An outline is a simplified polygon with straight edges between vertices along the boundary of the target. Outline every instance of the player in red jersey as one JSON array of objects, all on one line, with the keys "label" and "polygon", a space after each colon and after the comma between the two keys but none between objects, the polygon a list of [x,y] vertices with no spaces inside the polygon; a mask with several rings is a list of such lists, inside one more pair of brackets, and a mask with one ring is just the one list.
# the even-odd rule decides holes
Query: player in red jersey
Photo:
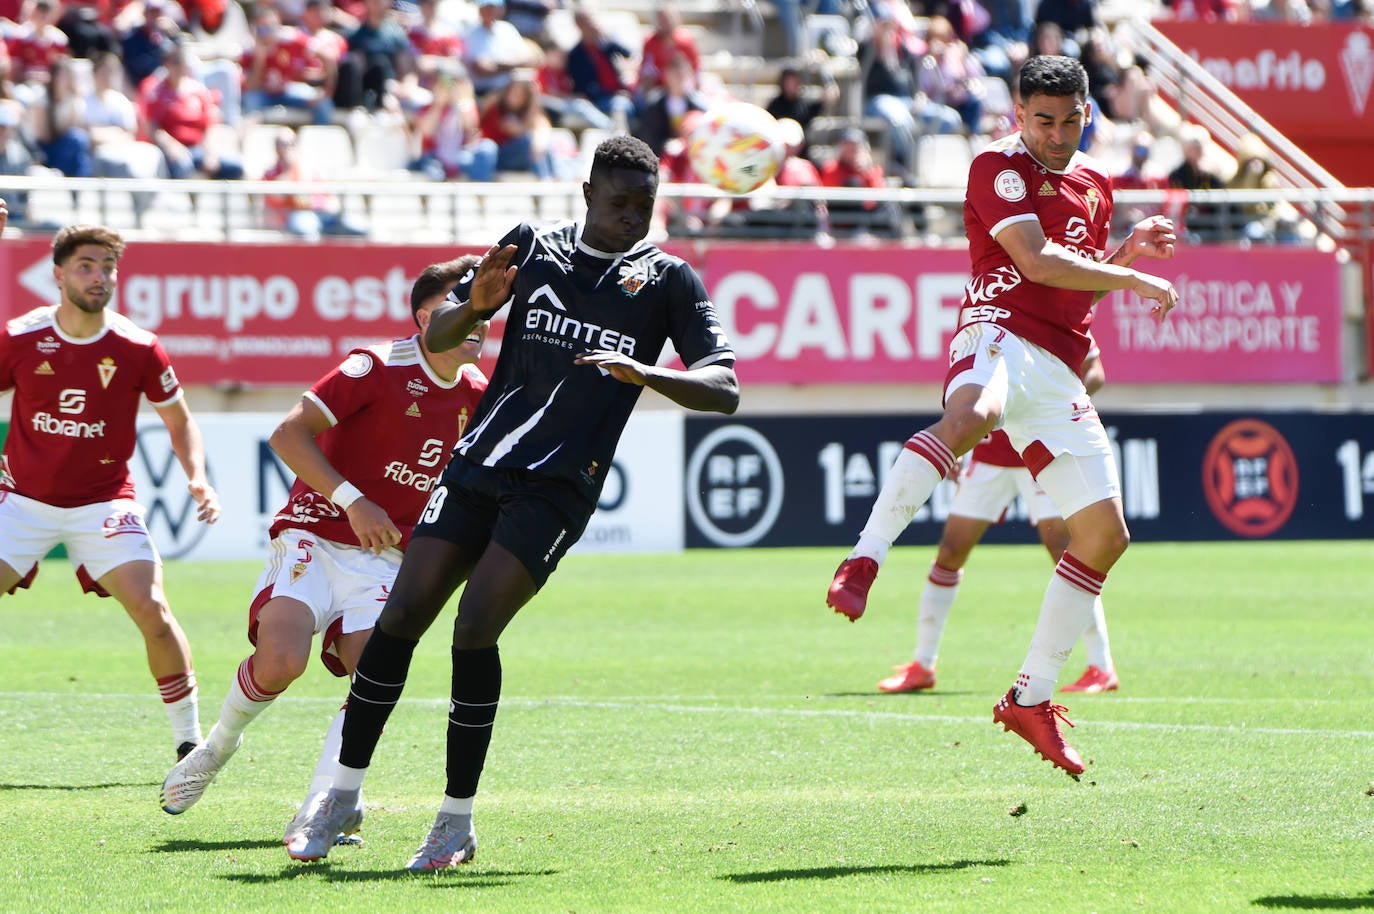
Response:
[{"label": "player in red jersey", "polygon": [[1077,371],[1088,351],[1092,305],[1106,291],[1122,289],[1154,302],[1152,313],[1161,321],[1178,301],[1171,282],[1129,267],[1140,257],[1170,258],[1176,241],[1171,222],[1156,215],[1137,224],[1118,251],[1105,255],[1112,207],[1112,182],[1102,167],[1077,149],[1092,112],[1086,73],[1079,61],[1053,54],[1029,58],[1019,74],[1018,132],[994,143],[971,163],[964,212],[972,269],[950,354],[942,418],[909,439],[886,480],[853,552],[838,567],[826,603],[853,621],[863,614],[869,589],[892,543],[960,457],[994,429],[1003,428],[1028,469],[1065,516],[1071,539],[1047,588],[1030,650],[1015,683],[994,708],[994,721],[1027,739],[1040,755],[1076,777],[1084,768],[1078,753],[1065,743],[1058,725],[1065,709],[1050,702],[1057,674],[1086,625],[1109,570],[1125,551],[1129,538],[1122,509],[1119,478],[1107,434]]},{"label": "player in red jersey", "polygon": [[[972,450],[968,464],[960,471],[958,487],[920,600],[915,653],[911,662],[896,667],[897,672],[877,683],[880,692],[906,692],[934,688],[936,661],[946,621],[954,603],[968,558],[991,524],[998,522],[1019,493],[1031,522],[1054,562],[1060,561],[1069,539],[1068,527],[1045,491],[1035,482],[1004,431],[996,431]],[[1118,689],[1119,683],[1111,656],[1104,613],[1100,596],[1094,601],[1092,621],[1083,634],[1089,661],[1088,669],[1075,683],[1062,687],[1061,691],[1101,692]],[[1106,379],[1095,346],[1080,371],[1088,394],[1095,394]]]},{"label": "player in red jersey", "polygon": [[202,438],[169,360],[156,336],[106,308],[114,292],[124,243],[118,234],[102,226],[76,225],[59,230],[53,240],[54,278],[61,294],[58,305],[38,308],[10,321],[0,339],[0,391],[14,389],[9,433],[0,460],[0,592],[13,593],[32,584],[41,560],[56,544],[64,543],[84,590],[118,599],[144,637],[148,663],[170,718],[179,757],[200,741],[196,682],[189,645],[163,594],[161,561],[145,525],[127,463],[136,446],[136,417],[141,397],[147,396],[168,429],[173,450],[186,474],[201,522],[214,523],[221,510],[207,478]]},{"label": "player in red jersey", "polygon": [[3,198],[0,198],[0,233],[3,233],[8,220],[8,211],[7,204]]},{"label": "player in red jersey", "polygon": [[[287,503],[272,521],[270,554],[249,610],[249,638],[256,650],[239,665],[220,715],[205,741],[172,769],[161,788],[163,810],[176,815],[193,806],[241,743],[245,728],[306,670],[314,634],[322,635],[321,660],[335,676],[350,676],[394,582],[413,528],[488,383],[475,364],[486,336],[486,321],[474,325],[461,346],[437,353],[423,341],[432,314],[452,288],[477,265],[475,255],[428,266],[412,287],[411,306],[420,334],[359,349],[307,391],[271,436],[271,446],[297,476]],[[342,709],[329,728],[310,794],[325,790],[338,752],[343,718]],[[354,833],[362,818],[359,800],[358,815],[340,831]]]}]

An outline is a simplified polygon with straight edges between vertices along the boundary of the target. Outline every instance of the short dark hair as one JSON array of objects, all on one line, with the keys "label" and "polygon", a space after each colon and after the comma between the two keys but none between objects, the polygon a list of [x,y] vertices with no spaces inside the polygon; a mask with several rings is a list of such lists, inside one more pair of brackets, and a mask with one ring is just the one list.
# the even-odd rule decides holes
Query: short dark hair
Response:
[{"label": "short dark hair", "polygon": [[52,242],[52,258],[55,265],[61,266],[69,259],[78,247],[89,245],[96,245],[106,248],[117,261],[121,258],[125,248],[125,243],[120,235],[105,226],[86,224],[78,224],[62,228],[54,236]]},{"label": "short dark hair", "polygon": [[1089,93],[1088,77],[1085,68],[1077,59],[1058,55],[1040,55],[1029,58],[1021,68],[1018,79],[1018,91],[1022,102],[1037,94],[1055,97],[1080,97],[1086,101]]},{"label": "short dark hair", "polygon": [[628,135],[616,135],[603,140],[596,148],[591,169],[591,177],[603,175],[614,169],[626,169],[639,171],[657,176],[659,172],[659,160],[647,143],[636,137]]},{"label": "short dark hair", "polygon": [[459,280],[480,263],[480,258],[474,254],[467,254],[452,260],[427,266],[416,279],[411,289],[410,304],[413,318],[418,326],[418,313],[425,302],[436,295],[449,292]]}]

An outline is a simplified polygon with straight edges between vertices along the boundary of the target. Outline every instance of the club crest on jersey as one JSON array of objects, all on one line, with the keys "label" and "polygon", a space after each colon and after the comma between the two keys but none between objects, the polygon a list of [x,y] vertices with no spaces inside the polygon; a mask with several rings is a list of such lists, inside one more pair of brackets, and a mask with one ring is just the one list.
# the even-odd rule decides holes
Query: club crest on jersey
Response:
[{"label": "club crest on jersey", "polygon": [[1094,188],[1089,188],[1085,194],[1085,198],[1091,219],[1095,219],[1096,213],[1098,209],[1100,201],[1098,191]]},{"label": "club crest on jersey", "polygon": [[299,578],[305,574],[308,569],[307,563],[302,562],[296,562],[293,566],[290,572],[290,579],[292,583],[295,583]]},{"label": "club crest on jersey", "polygon": [[107,389],[117,369],[113,359],[107,356],[97,365],[97,370],[99,374],[101,384],[103,389]]},{"label": "club crest on jersey", "polygon": [[469,412],[467,407],[462,407],[459,412],[457,419],[458,429],[458,434],[460,438],[464,435],[469,418]]},{"label": "club crest on jersey", "polygon": [[1047,180],[1042,183],[1042,184],[1037,193],[1038,196],[1042,197],[1057,196],[1057,191],[1051,183]]},{"label": "club crest on jersey", "polygon": [[639,262],[632,264],[626,264],[621,267],[621,277],[618,284],[627,295],[635,296],[648,284],[648,262]]}]

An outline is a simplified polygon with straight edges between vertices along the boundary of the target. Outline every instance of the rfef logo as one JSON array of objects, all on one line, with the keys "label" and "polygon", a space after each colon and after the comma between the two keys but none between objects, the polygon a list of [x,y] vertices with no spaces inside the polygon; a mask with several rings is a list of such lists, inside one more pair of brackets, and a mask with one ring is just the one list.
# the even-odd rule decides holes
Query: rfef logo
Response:
[{"label": "rfef logo", "polygon": [[1296,506],[1299,488],[1299,470],[1293,451],[1282,435],[1271,425],[1256,419],[1241,419],[1228,424],[1215,435],[1206,452],[1202,467],[1202,486],[1209,508],[1225,527],[1238,535],[1251,538],[1265,537],[1280,529],[1288,520]]},{"label": "rfef logo", "polygon": [[689,461],[685,483],[688,512],[702,535],[715,544],[724,547],[743,547],[753,545],[769,533],[781,512],[785,486],[782,464],[770,441],[756,430],[742,425],[726,425],[712,431],[697,445]]}]

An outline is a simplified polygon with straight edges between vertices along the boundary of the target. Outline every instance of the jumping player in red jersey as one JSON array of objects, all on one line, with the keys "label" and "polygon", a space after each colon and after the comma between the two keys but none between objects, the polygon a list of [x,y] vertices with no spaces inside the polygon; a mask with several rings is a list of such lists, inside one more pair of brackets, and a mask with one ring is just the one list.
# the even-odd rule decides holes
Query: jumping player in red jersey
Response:
[{"label": "jumping player in red jersey", "polygon": [[[270,553],[250,607],[248,635],[256,650],[239,665],[217,722],[204,742],[173,768],[164,782],[160,800],[164,811],[176,815],[193,806],[242,742],[244,729],[306,670],[314,634],[322,635],[321,661],[335,676],[351,675],[396,577],[412,531],[448,457],[473,415],[488,381],[475,366],[488,330],[485,321],[474,324],[460,345],[440,353],[425,345],[424,333],[448,292],[475,268],[479,258],[470,255],[425,269],[412,287],[411,308],[420,334],[358,349],[309,389],[273,433],[269,443],[297,477],[287,502],[270,525]],[[338,752],[344,711],[340,711],[329,728],[310,795],[326,790]],[[356,833],[362,818],[360,802],[356,817],[342,825],[341,834]]]},{"label": "jumping player in red jersey", "polygon": [[[934,688],[936,681],[936,662],[944,628],[960,587],[965,563],[991,524],[998,522],[1019,493],[1031,522],[1054,562],[1059,562],[1070,538],[1066,523],[1044,490],[1035,482],[1004,431],[997,430],[973,449],[969,461],[960,473],[957,487],[919,606],[916,645],[912,662],[897,666],[896,673],[880,681],[876,687],[883,692],[908,692]],[[1060,691],[1092,693],[1117,690],[1119,682],[1112,659],[1101,597],[1094,600],[1092,621],[1083,634],[1089,665],[1083,676]],[[1106,380],[1099,354],[1094,346],[1080,371],[1087,393],[1094,395]]]},{"label": "jumping player in red jersey", "polygon": [[56,232],[52,243],[54,278],[61,294],[58,305],[40,307],[10,321],[0,339],[0,391],[14,388],[10,429],[0,461],[0,594],[30,586],[46,553],[63,543],[85,591],[116,597],[144,636],[148,662],[171,722],[179,758],[200,742],[196,682],[189,645],[163,594],[161,559],[147,531],[128,465],[136,444],[136,418],[140,400],[147,395],[168,430],[173,449],[187,477],[199,521],[212,524],[221,514],[217,496],[207,479],[203,441],[167,355],[155,336],[105,308],[114,293],[124,242],[117,233],[101,226],[73,225]]},{"label": "jumping player in red jersey", "polygon": [[[499,704],[502,675],[497,639],[522,607],[537,593],[584,529],[593,512],[626,422],[646,386],[688,409],[733,413],[740,398],[733,353],[701,278],[689,264],[645,241],[658,192],[659,162],[645,141],[621,134],[598,144],[584,192],[586,219],[539,228],[520,224],[488,251],[472,282],[461,283],[432,321],[425,338],[439,350],[463,341],[475,322],[508,306],[510,310],[491,384],[423,514],[391,594],[359,661],[348,704],[339,759],[329,792],[302,810],[303,825],[286,850],[294,860],[320,860],[355,812],[363,781],[389,714],[402,695],[415,647],[461,584],[453,635],[445,794],[433,826],[406,868],[423,872],[469,862],[476,851],[473,807]],[[678,370],[655,364],[669,339],[687,368]]]},{"label": "jumping player in red jersey", "polygon": [[1092,115],[1086,72],[1073,58],[1046,55],[1030,58],[1019,72],[1018,131],[977,155],[971,165],[964,210],[972,268],[950,353],[942,419],[909,439],[886,480],[856,546],[836,572],[826,603],[853,621],[862,616],[869,591],[891,544],[960,457],[996,428],[1003,428],[1027,467],[1065,517],[1071,538],[1045,593],[1035,634],[1017,681],[994,707],[993,720],[1026,739],[1040,755],[1075,777],[1085,769],[1078,753],[1065,742],[1059,724],[1066,710],[1050,702],[1058,673],[1087,624],[1108,572],[1129,543],[1116,465],[1106,432],[1077,372],[1090,348],[1088,332],[1094,302],[1109,290],[1128,290],[1155,303],[1152,312],[1161,321],[1176,304],[1179,295],[1169,281],[1128,267],[1140,257],[1171,258],[1176,238],[1170,221],[1156,215],[1137,224],[1118,251],[1105,255],[1113,199],[1110,179],[1101,165],[1077,151],[1082,134]]}]

